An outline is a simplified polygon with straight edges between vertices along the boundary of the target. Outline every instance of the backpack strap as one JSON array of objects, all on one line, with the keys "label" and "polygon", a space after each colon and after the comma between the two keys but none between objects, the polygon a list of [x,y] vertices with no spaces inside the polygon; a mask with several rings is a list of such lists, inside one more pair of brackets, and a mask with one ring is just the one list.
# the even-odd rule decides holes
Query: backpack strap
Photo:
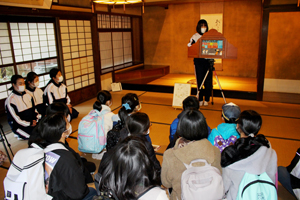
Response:
[{"label": "backpack strap", "polygon": [[50,152],[54,150],[60,149],[65,150],[67,150],[68,152],[68,150],[63,144],[59,143],[54,143],[49,145],[44,149],[44,151],[45,153]]}]

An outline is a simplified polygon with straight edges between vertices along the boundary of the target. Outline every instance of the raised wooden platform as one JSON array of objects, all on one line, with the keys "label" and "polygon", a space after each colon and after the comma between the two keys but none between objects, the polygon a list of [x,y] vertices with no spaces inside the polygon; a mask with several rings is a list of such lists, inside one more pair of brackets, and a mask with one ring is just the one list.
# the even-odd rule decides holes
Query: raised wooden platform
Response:
[{"label": "raised wooden platform", "polygon": [[[123,89],[132,90],[146,91],[168,93],[173,93],[174,85],[176,83],[183,83],[194,82],[195,76],[192,74],[168,74],[158,78],[154,77],[138,79],[125,81],[121,81]],[[256,100],[256,78],[244,78],[238,77],[218,76],[224,94],[226,98],[246,99],[251,100]],[[214,84],[213,93],[215,97],[221,97],[221,93],[217,84],[214,76]],[[192,84],[192,89],[191,94],[196,95],[197,93],[196,84]]]},{"label": "raised wooden platform", "polygon": [[114,73],[114,81],[117,82],[127,83],[136,84],[146,84],[150,82],[168,74],[169,74],[169,66],[163,65],[143,65],[141,66],[134,67],[127,69],[121,70]]}]

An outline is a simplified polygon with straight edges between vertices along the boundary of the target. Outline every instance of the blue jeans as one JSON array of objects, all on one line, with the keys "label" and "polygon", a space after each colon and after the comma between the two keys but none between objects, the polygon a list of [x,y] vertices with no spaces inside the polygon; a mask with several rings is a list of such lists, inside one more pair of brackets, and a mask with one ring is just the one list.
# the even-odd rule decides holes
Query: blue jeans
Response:
[{"label": "blue jeans", "polygon": [[282,166],[279,166],[278,169],[278,180],[282,185],[285,188],[294,196],[296,195],[294,193],[291,185],[290,174],[287,170],[287,168]]},{"label": "blue jeans", "polygon": [[93,188],[89,187],[89,193],[81,200],[92,200],[93,198],[93,197],[97,195],[97,191]]}]

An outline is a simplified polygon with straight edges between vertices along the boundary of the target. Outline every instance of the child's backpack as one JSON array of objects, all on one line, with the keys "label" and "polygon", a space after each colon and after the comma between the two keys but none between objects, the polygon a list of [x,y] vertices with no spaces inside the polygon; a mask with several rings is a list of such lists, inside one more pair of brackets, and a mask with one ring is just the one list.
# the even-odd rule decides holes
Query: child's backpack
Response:
[{"label": "child's backpack", "polygon": [[235,143],[237,139],[237,137],[233,135],[231,136],[226,140],[224,140],[224,139],[221,135],[217,135],[214,140],[214,146],[216,146],[220,151],[221,152],[228,146],[229,146]]},{"label": "child's backpack", "polygon": [[93,110],[81,120],[79,124],[78,131],[78,150],[85,153],[99,153],[105,148],[106,144],[106,140],[104,126],[104,115],[110,111],[104,110],[100,112],[97,110]]},{"label": "child's backpack", "polygon": [[[222,199],[224,192],[223,182],[221,174],[219,170],[215,167],[211,166],[211,164],[208,164],[206,160],[202,159],[197,159],[192,161],[189,165],[183,163],[187,169],[182,173],[181,180],[181,200],[197,200],[199,199],[212,200]],[[202,162],[206,165],[197,167],[192,166],[192,163]]]},{"label": "child's backpack", "polygon": [[260,175],[258,175],[250,174],[246,172],[239,186],[238,193],[236,200],[277,200],[277,192],[275,184],[273,183],[271,179],[267,174],[266,172],[265,172]]},{"label": "child's backpack", "polygon": [[45,171],[44,167],[45,159],[45,154],[56,149],[63,149],[67,150],[62,144],[57,143],[50,145],[44,149],[35,144],[31,144],[31,148],[22,149],[17,152],[14,157],[10,167],[4,180],[5,200],[35,200],[39,199],[48,200],[52,199],[52,197],[46,193],[45,184]]}]

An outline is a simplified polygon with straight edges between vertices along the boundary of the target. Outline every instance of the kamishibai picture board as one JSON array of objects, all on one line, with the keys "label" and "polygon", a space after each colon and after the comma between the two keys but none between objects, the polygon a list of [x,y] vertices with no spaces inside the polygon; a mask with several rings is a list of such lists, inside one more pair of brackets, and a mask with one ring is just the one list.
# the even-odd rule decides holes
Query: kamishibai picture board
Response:
[{"label": "kamishibai picture board", "polygon": [[193,58],[212,58],[217,59],[215,58],[224,59],[236,59],[237,57],[237,48],[230,44],[224,36],[216,30],[214,29],[210,29],[209,31],[204,34],[203,35],[197,42],[190,47],[188,47],[188,57]]},{"label": "kamishibai picture board", "polygon": [[[223,34],[223,13],[203,14],[201,13],[205,12],[205,11],[201,9],[200,12],[200,19],[205,19],[207,21],[209,29],[216,29],[218,32]],[[222,71],[223,69],[222,59],[214,59],[214,66],[216,71]],[[220,6],[223,7],[223,6],[224,5]]]}]

